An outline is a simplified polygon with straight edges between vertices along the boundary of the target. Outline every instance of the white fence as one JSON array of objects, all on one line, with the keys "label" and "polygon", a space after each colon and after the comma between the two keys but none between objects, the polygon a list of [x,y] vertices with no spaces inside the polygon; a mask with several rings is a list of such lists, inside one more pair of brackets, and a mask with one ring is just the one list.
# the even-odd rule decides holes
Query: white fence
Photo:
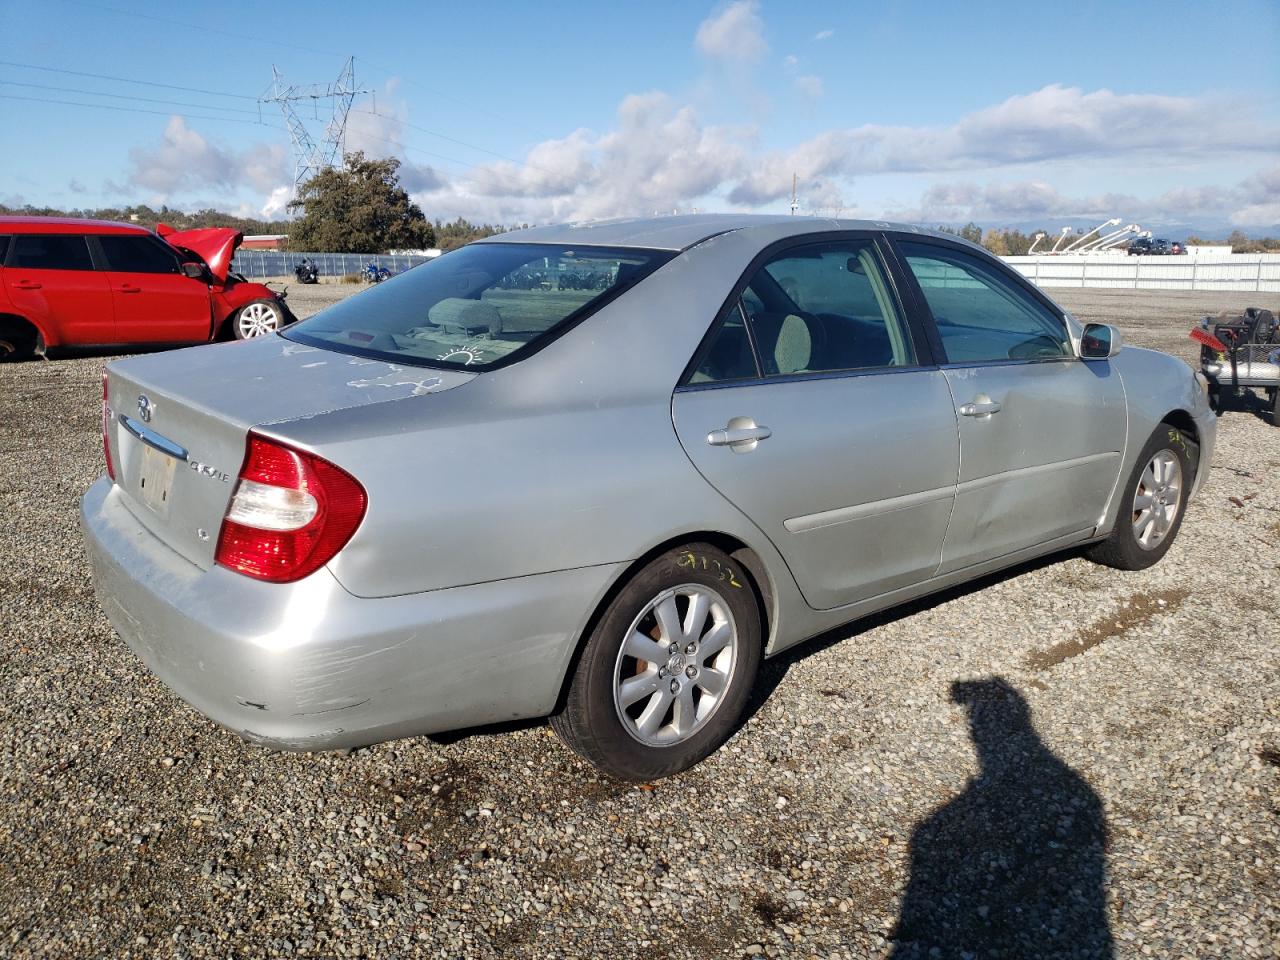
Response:
[{"label": "white fence", "polygon": [[1214,256],[1117,256],[1104,254],[1091,256],[1005,256],[1005,261],[1039,286],[1147,289],[1176,289],[1222,291],[1280,292],[1280,254],[1237,254]]}]

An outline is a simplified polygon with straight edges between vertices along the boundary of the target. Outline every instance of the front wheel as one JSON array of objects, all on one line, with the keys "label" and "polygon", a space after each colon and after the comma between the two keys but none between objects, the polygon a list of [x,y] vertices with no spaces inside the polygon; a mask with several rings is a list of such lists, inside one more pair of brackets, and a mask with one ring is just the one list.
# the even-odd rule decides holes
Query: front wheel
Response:
[{"label": "front wheel", "polygon": [[265,299],[253,300],[244,306],[236,313],[232,326],[233,334],[237,340],[245,340],[276,332],[283,324],[283,311],[277,302]]},{"label": "front wheel", "polygon": [[736,727],[753,686],[761,655],[761,625],[756,593],[744,568],[726,554],[707,544],[693,544],[670,550],[636,573],[610,604],[589,637],[573,677],[563,711],[551,718],[552,727],[569,747],[603,771],[621,780],[648,781],[686,770],[719,748]]},{"label": "front wheel", "polygon": [[1090,558],[1101,564],[1123,570],[1141,570],[1156,564],[1169,549],[1180,528],[1194,476],[1195,463],[1191,450],[1192,444],[1182,432],[1167,424],[1161,424],[1146,443],[1121,494],[1121,508],[1114,529],[1107,539],[1093,546],[1088,553]]}]

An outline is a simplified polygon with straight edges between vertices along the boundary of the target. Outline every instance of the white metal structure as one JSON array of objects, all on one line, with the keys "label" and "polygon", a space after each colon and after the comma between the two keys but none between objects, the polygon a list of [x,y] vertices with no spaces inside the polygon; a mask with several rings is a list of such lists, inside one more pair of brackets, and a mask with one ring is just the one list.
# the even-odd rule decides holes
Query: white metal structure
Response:
[{"label": "white metal structure", "polygon": [[[286,85],[279,69],[273,65],[273,79],[271,87],[259,100],[259,104],[272,103],[279,104],[290,133],[295,155],[294,193],[311,176],[341,160],[345,150],[345,133],[347,118],[355,97],[373,91],[357,89],[354,77],[354,58],[349,58],[336,81],[326,84]],[[317,144],[294,108],[294,103],[310,101],[319,120],[319,102],[328,101],[330,114],[321,143]]]}]

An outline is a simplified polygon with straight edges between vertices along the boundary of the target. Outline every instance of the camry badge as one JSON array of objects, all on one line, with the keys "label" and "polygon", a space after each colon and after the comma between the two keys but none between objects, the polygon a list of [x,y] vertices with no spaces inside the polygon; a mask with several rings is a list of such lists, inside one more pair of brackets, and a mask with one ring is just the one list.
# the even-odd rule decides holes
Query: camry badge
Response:
[{"label": "camry badge", "polygon": [[143,422],[149,423],[152,418],[153,406],[146,395],[139,395],[137,403],[138,415]]}]

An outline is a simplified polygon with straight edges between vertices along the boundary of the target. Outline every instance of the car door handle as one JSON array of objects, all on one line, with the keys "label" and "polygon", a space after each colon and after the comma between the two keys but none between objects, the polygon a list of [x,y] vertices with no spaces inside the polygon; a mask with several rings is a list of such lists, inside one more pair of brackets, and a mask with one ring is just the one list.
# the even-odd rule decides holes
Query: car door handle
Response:
[{"label": "car door handle", "polygon": [[42,289],[42,283],[26,280],[17,280],[14,285],[18,289],[29,290]]},{"label": "car door handle", "polygon": [[772,434],[770,428],[755,423],[753,419],[746,417],[736,417],[731,419],[725,428],[710,431],[705,440],[711,446],[729,446],[731,450],[737,453],[749,452],[755,449],[759,441],[770,438]]},{"label": "car door handle", "polygon": [[988,400],[975,400],[975,401],[962,405],[959,409],[960,414],[967,417],[982,417],[997,413],[1002,409],[1002,405],[998,401]]},{"label": "car door handle", "polygon": [[123,284],[118,288],[121,293],[138,293],[143,292],[141,288],[137,286],[128,284]]}]

